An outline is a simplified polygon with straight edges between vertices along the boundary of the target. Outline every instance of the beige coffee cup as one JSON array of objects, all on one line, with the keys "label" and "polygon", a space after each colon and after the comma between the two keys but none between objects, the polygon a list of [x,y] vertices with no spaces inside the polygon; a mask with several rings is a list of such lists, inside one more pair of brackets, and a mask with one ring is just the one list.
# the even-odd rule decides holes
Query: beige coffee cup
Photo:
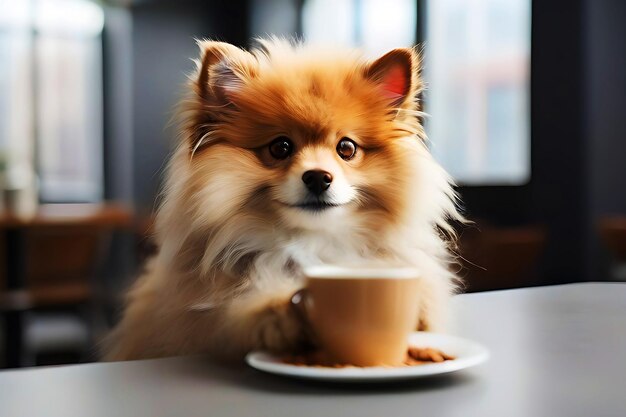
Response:
[{"label": "beige coffee cup", "polygon": [[407,351],[409,334],[416,329],[418,323],[419,305],[419,285],[420,277],[417,269],[406,267],[349,267],[322,265],[304,269],[306,280],[305,289],[297,295],[295,302],[306,317],[316,341],[332,363],[349,364],[357,366],[398,366],[404,361]]}]

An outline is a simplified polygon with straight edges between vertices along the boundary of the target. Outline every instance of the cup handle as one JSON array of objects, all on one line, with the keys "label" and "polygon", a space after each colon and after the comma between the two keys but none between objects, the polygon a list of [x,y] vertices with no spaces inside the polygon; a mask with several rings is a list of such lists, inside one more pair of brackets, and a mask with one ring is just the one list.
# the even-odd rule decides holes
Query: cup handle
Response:
[{"label": "cup handle", "polygon": [[293,312],[297,319],[300,323],[309,342],[314,346],[316,339],[309,320],[308,315],[307,307],[306,307],[309,294],[308,290],[306,288],[302,288],[293,294],[290,300],[290,305]]}]

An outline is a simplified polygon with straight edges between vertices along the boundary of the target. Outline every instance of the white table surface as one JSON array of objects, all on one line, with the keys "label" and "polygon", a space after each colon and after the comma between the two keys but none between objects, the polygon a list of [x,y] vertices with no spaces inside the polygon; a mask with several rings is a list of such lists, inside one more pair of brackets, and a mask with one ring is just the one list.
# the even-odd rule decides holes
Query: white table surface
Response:
[{"label": "white table surface", "polygon": [[204,358],[176,358],[119,363],[102,363],[8,371],[0,372],[0,417],[25,416],[245,416],[292,417],[323,416],[376,416],[543,417],[575,416],[586,417],[626,417],[626,283],[587,283],[462,295],[455,298],[454,307],[457,324],[454,333],[476,340],[491,349],[491,358],[487,363],[459,374],[400,384],[358,386],[304,382],[263,374],[244,366],[226,367],[216,365]]}]

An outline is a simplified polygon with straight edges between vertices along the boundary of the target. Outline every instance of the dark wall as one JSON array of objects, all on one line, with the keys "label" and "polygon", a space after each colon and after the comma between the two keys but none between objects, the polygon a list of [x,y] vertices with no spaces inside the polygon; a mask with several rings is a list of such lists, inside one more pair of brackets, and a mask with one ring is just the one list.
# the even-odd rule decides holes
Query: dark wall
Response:
[{"label": "dark wall", "polygon": [[155,198],[160,187],[164,165],[176,135],[173,126],[167,127],[174,113],[175,106],[182,95],[187,74],[194,69],[191,59],[199,54],[194,38],[216,38],[240,45],[244,45],[248,38],[247,1],[214,2],[196,1],[148,1],[138,4],[131,9],[133,19],[134,81],[133,93],[134,125],[134,177],[135,199],[140,210],[149,211],[154,208]]},{"label": "dark wall", "polygon": [[129,11],[123,8],[115,7],[105,7],[105,23],[103,35],[104,90],[104,160],[105,182],[105,198],[125,202],[131,204],[134,199],[133,180],[133,98],[132,75],[133,61],[132,38],[132,17]]},{"label": "dark wall", "polygon": [[585,12],[587,24],[586,36],[586,85],[584,91],[584,100],[588,109],[586,114],[588,145],[586,154],[588,159],[590,192],[589,207],[590,218],[589,227],[589,252],[592,260],[588,272],[592,276],[605,273],[602,263],[603,250],[595,232],[598,220],[605,215],[626,214],[626,2],[619,0],[588,0]]}]

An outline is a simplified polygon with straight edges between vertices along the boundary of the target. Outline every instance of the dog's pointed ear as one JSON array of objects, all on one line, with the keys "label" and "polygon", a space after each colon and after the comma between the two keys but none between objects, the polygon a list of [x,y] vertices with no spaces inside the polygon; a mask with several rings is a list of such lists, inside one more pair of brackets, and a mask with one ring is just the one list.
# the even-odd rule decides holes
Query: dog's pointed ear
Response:
[{"label": "dog's pointed ear", "polygon": [[414,107],[416,96],[422,89],[422,83],[420,79],[420,58],[417,52],[411,48],[397,48],[385,54],[368,65],[365,69],[365,76],[380,86],[381,93],[389,102],[392,107]]},{"label": "dog's pointed ear", "polygon": [[190,76],[190,84],[193,91],[193,98],[183,101],[180,114],[184,114],[184,125],[191,155],[200,147],[209,143],[210,127],[227,114],[235,110],[237,105],[237,94],[249,79],[255,76],[258,66],[258,62],[252,54],[228,43],[204,40],[197,42],[200,49],[200,57],[196,61],[196,72]]},{"label": "dog's pointed ear", "polygon": [[242,87],[246,79],[254,76],[256,68],[256,59],[248,52],[228,43],[204,40],[197,43],[200,49],[200,59],[196,61],[198,70],[195,80],[195,90],[201,98],[211,102],[217,101],[220,105],[230,103],[234,94]]}]

